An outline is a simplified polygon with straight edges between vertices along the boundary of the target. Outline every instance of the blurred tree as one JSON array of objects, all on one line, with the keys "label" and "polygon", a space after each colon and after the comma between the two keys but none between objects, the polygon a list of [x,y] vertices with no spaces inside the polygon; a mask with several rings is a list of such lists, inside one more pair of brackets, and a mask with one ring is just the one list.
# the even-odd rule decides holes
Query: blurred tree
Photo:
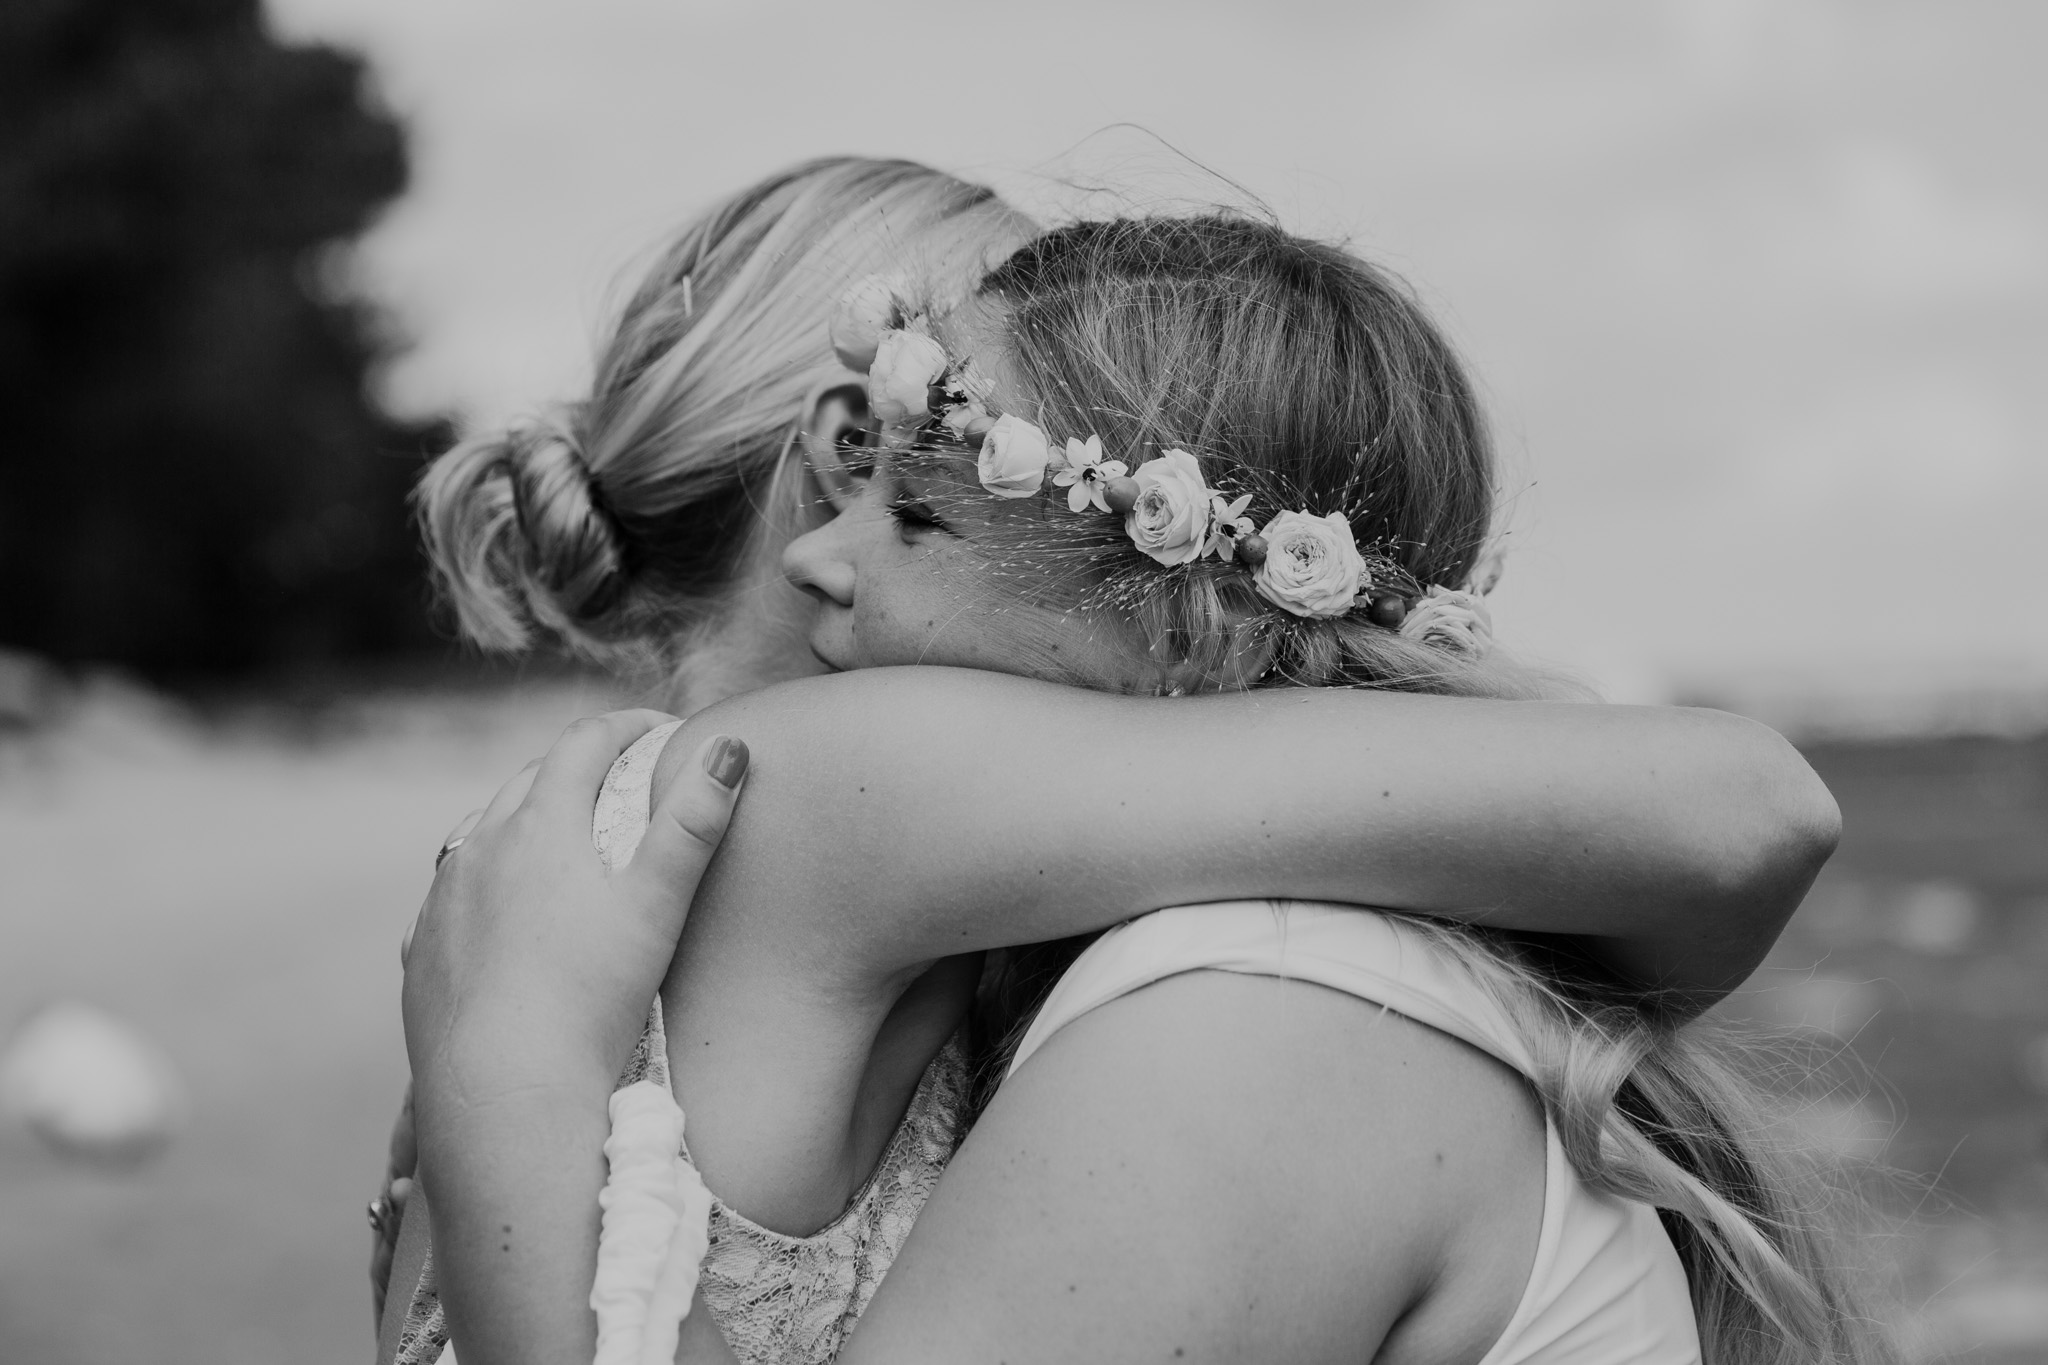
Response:
[{"label": "blurred tree", "polygon": [[362,61],[331,48],[284,46],[265,30],[258,0],[5,0],[0,3],[0,620],[0,641],[72,660],[120,661],[160,677],[222,673],[398,650],[430,638],[404,498],[422,453],[446,435],[439,425],[405,426],[381,414],[367,396],[366,377],[390,344],[373,310],[347,294],[344,249],[406,183],[401,129],[367,99]]}]

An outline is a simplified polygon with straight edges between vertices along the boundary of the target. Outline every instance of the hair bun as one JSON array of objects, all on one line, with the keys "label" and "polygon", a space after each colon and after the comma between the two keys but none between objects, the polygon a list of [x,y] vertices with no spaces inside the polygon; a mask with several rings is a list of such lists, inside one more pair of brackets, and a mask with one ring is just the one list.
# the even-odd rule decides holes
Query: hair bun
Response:
[{"label": "hair bun", "polygon": [[579,620],[605,608],[619,585],[624,564],[619,533],[573,434],[557,421],[524,423],[505,434],[504,452],[519,526],[531,555],[534,572],[553,599],[552,605],[566,620]]}]

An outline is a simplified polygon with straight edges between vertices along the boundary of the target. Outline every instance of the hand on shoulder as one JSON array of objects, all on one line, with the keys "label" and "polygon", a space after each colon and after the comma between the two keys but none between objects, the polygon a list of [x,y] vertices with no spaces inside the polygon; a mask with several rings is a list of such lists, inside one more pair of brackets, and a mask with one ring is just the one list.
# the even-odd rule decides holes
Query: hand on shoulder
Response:
[{"label": "hand on shoulder", "polygon": [[471,1083],[510,1068],[529,1068],[529,1082],[542,1083],[549,1067],[606,1090],[625,1059],[669,961],[697,884],[729,821],[746,768],[746,746],[721,735],[705,739],[691,754],[695,771],[666,790],[630,863],[608,869],[591,842],[591,811],[606,774],[625,747],[668,717],[652,712],[622,712],[575,723],[545,758],[509,781],[439,869],[407,949],[404,997],[408,1051],[424,1094],[455,1065]]}]

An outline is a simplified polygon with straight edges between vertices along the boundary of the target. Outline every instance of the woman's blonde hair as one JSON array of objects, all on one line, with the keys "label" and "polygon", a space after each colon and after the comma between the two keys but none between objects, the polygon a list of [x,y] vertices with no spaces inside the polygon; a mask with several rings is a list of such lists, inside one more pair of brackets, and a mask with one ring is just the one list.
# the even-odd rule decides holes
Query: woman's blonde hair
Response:
[{"label": "woman's blonde hair", "polygon": [[716,624],[762,544],[772,554],[808,517],[809,485],[793,453],[804,417],[831,385],[857,382],[834,357],[826,334],[831,310],[853,281],[893,263],[908,239],[933,226],[976,210],[1011,218],[991,191],[906,161],[833,157],[795,166],[730,198],[677,235],[631,296],[600,355],[591,394],[497,430],[473,434],[431,464],[414,495],[433,576],[466,639],[490,650],[518,651],[549,635],[582,655],[614,661],[646,653],[672,665],[691,637]]},{"label": "woman's blonde hair", "polygon": [[[1251,494],[1265,516],[1284,508],[1345,512],[1360,541],[1379,547],[1417,586],[1466,584],[1486,543],[1495,509],[1494,457],[1474,389],[1452,347],[1401,283],[1348,253],[1245,218],[1220,216],[1078,224],[1045,234],[989,273],[979,292],[997,335],[995,406],[1034,420],[1054,439],[1100,434],[1106,451],[1133,463],[1171,447],[1193,452],[1222,486]],[[1808,1180],[1757,1086],[1699,1026],[1676,1027],[1640,997],[1627,1001],[1507,937],[1436,924],[1428,930],[1517,1021],[1535,1059],[1534,1081],[1576,1171],[1593,1188],[1657,1206],[1687,1267],[1706,1360],[1716,1365],[1873,1362],[1888,1355],[1883,1331],[1857,1304],[1820,1186]],[[1115,518],[1053,510],[991,524],[989,584],[1026,602],[1059,584],[1083,614],[1117,618],[1141,634],[1147,651],[1205,687],[1356,686],[1493,696],[1541,695],[1545,684],[1530,674],[1411,639],[1356,612],[1334,620],[1296,617],[1257,600],[1242,566],[1211,560],[1165,569],[1136,551]],[[1019,950],[984,986],[983,1036],[1012,1038],[1079,945],[1074,940]],[[933,458],[949,459],[946,435],[929,427],[919,443]],[[1249,652],[1260,661],[1250,672],[1232,664]]]},{"label": "woman's blonde hair", "polygon": [[[1466,587],[1491,544],[1496,503],[1494,447],[1476,393],[1453,348],[1399,280],[1339,248],[1292,237],[1266,221],[1220,215],[1079,223],[1043,234],[987,273],[962,327],[955,349],[972,349],[985,316],[998,334],[985,368],[1006,377],[991,401],[1038,424],[1054,439],[1099,435],[1104,449],[1132,466],[1173,448],[1193,453],[1216,486],[1250,497],[1258,521],[1286,508],[1346,515],[1356,539],[1411,590]],[[1138,627],[1146,660],[1129,685],[1179,691],[1288,686],[1367,686],[1458,695],[1539,697],[1576,689],[1505,658],[1453,653],[1372,622],[1364,610],[1318,620],[1289,614],[1258,598],[1245,565],[1213,558],[1165,569],[1136,550],[1115,517],[1055,514],[1003,520],[979,537],[992,587],[1020,601]],[[941,429],[929,428],[898,459],[942,468],[961,454]],[[1022,634],[1037,623],[1028,610],[1012,616]]]},{"label": "woman's blonde hair", "polygon": [[1899,1358],[1888,1324],[1872,1311],[1847,1238],[1856,1202],[1823,1152],[1792,1139],[1788,1106],[1773,1102],[1764,1084],[1767,1051],[1754,1039],[1707,1020],[1675,1025],[1556,964],[1538,947],[1487,931],[1415,920],[1508,1015],[1533,1057],[1532,1079],[1575,1172],[1592,1189],[1658,1208],[1686,1270],[1706,1365],[1876,1365]]}]

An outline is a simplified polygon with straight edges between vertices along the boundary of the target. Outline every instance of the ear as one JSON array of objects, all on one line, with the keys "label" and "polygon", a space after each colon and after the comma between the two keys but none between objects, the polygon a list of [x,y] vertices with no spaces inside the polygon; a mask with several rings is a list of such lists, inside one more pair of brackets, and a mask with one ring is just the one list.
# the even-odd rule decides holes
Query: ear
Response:
[{"label": "ear", "polygon": [[836,511],[842,511],[858,498],[871,468],[877,428],[869,406],[865,389],[860,384],[844,384],[824,391],[814,403],[800,438],[807,466],[822,493]]}]

